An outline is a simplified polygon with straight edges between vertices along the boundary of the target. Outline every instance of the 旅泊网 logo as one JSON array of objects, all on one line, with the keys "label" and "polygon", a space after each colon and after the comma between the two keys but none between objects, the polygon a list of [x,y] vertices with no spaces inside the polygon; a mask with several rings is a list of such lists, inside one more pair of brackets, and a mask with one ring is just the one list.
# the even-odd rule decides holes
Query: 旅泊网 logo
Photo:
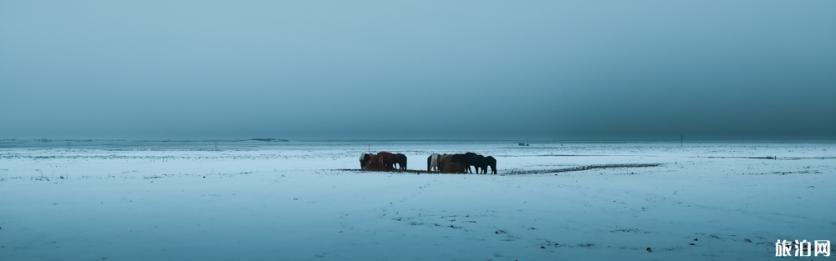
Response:
[{"label": "\u65c5\u6cca\u7f51 logo", "polygon": [[815,240],[811,242],[807,240],[777,240],[775,244],[775,257],[809,257],[813,256],[818,257],[818,256],[829,257],[831,249],[829,240]]}]

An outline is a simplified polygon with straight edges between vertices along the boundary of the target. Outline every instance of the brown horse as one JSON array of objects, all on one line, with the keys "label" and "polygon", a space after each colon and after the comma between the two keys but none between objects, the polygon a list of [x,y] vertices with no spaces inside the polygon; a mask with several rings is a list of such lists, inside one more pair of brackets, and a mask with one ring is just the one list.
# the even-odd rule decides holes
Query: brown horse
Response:
[{"label": "brown horse", "polygon": [[396,154],[384,151],[382,151],[375,154],[367,153],[361,154],[360,162],[362,170],[375,171],[392,171],[396,170],[395,165],[396,163],[400,170],[406,170],[407,166],[407,159],[405,155],[400,153]]},{"label": "brown horse", "polygon": [[370,153],[362,153],[359,160],[360,164],[361,170],[365,170],[367,167],[368,162],[371,157],[374,157],[374,154]]},{"label": "brown horse", "polygon": [[380,157],[376,154],[369,154],[368,158],[367,156],[363,165],[363,170],[372,171],[380,171],[385,170],[385,166],[381,164]]},{"label": "brown horse", "polygon": [[388,152],[384,151],[380,151],[377,155],[376,154],[379,165],[382,168],[379,170],[387,171],[391,171],[395,170],[394,165],[397,163],[396,158],[397,158],[395,154]]},{"label": "brown horse", "polygon": [[446,173],[465,173],[465,169],[466,167],[465,163],[463,159],[463,154],[451,154],[453,155],[444,154],[439,157],[438,162],[438,166],[439,172]]}]

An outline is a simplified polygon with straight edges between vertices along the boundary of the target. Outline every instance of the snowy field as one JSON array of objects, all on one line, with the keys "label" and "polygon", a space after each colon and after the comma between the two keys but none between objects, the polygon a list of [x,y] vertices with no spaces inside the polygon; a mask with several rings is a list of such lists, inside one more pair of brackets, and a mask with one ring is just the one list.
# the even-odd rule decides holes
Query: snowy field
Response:
[{"label": "snowy field", "polygon": [[[7,144],[0,148],[0,260],[593,260],[773,260],[775,239],[836,240],[836,143],[684,143],[533,144],[522,148],[513,143],[323,142],[233,142],[108,144],[76,142],[39,144]],[[409,169],[426,169],[426,157],[432,152],[447,153],[471,151],[496,157],[500,175],[471,175],[376,173],[338,170],[359,168],[358,155],[370,149],[402,152],[409,157]],[[553,170],[592,165],[657,163],[657,167],[596,169],[549,173]],[[508,175],[519,171],[534,171],[542,174]]]}]

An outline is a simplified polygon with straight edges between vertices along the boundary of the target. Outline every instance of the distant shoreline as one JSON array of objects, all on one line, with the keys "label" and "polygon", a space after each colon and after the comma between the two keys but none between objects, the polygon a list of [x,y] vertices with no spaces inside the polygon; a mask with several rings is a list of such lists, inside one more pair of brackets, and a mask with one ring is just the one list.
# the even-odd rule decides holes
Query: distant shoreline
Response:
[{"label": "distant shoreline", "polygon": [[573,139],[513,139],[499,138],[495,139],[439,138],[298,138],[294,139],[266,137],[262,138],[221,138],[217,139],[207,138],[90,138],[0,138],[0,143],[7,142],[22,142],[45,143],[73,142],[78,143],[104,141],[116,142],[177,143],[224,142],[344,142],[356,143],[369,142],[396,143],[400,142],[407,143],[422,142],[461,143],[514,143],[523,142],[531,144],[580,143],[670,143],[714,143],[718,142],[725,143],[804,143],[809,142],[818,143],[822,142],[827,143],[836,142],[836,138],[688,138],[681,140],[677,138],[615,138],[589,139],[585,138]]}]

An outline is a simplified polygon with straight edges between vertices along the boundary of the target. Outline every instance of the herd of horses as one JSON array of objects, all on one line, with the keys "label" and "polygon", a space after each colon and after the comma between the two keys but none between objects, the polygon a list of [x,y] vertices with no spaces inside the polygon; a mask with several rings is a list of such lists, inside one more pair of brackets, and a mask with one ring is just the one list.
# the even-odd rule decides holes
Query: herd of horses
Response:
[{"label": "herd of horses", "polygon": [[[487,174],[489,167],[492,174],[497,174],[496,165],[496,159],[491,156],[483,156],[472,152],[468,152],[463,154],[440,154],[434,153],[427,158],[427,172],[452,173],[468,173]],[[362,170],[373,171],[407,171],[407,157],[403,154],[383,151],[376,153],[365,153],[361,154],[359,161]],[[475,172],[472,171],[471,167],[475,168]]]},{"label": "herd of horses", "polygon": [[402,170],[406,170],[407,166],[407,158],[404,154],[396,153],[392,153],[383,151],[376,154],[369,153],[365,153],[361,154],[360,159],[361,170],[380,171],[387,171]]}]

